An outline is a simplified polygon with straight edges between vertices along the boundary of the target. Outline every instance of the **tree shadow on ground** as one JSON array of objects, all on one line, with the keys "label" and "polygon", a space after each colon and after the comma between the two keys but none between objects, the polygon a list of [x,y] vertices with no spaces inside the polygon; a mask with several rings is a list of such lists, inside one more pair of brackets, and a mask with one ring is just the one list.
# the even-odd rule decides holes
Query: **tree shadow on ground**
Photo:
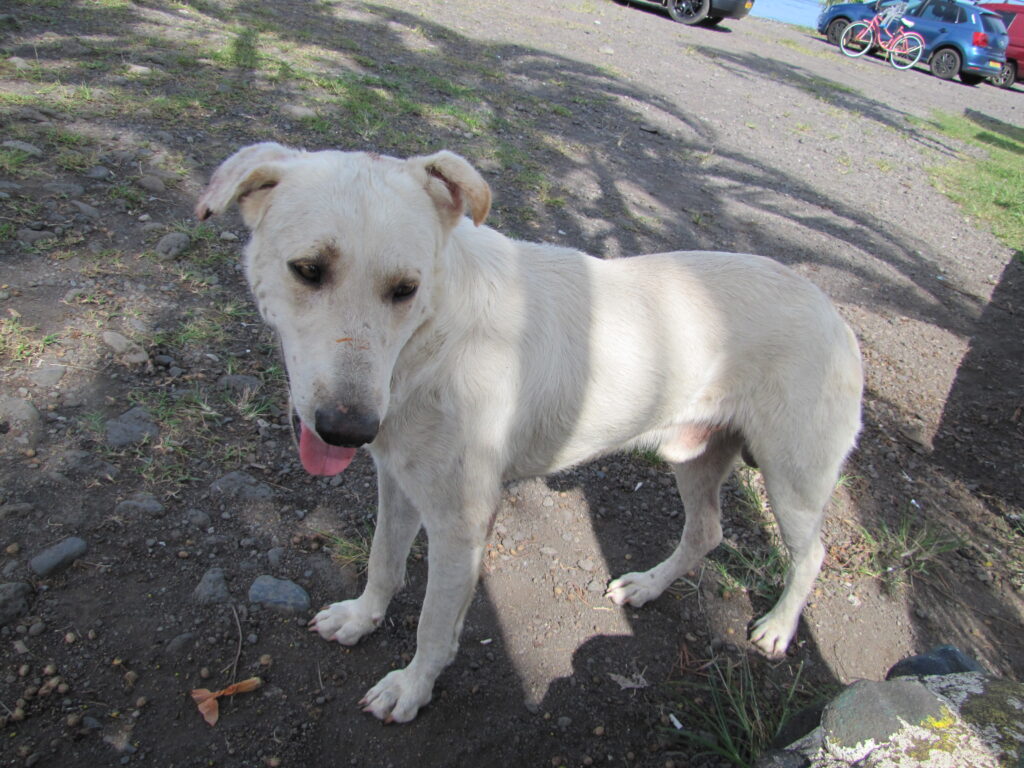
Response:
[{"label": "tree shadow on ground", "polygon": [[[160,35],[159,15],[181,13],[179,4],[150,2],[130,7],[68,6],[81,20],[81,37],[108,35],[106,43],[87,39],[86,50],[69,54],[60,43],[33,42],[40,62],[60,62],[60,86],[102,88],[112,101],[94,100],[86,119],[144,136],[172,126],[178,135],[150,141],[153,146],[193,156],[200,180],[237,145],[269,139],[311,147],[338,146],[404,155],[448,146],[481,166],[498,194],[494,223],[508,234],[580,245],[603,256],[684,247],[717,247],[731,231],[752,229],[728,207],[727,193],[749,208],[834,239],[879,261],[855,256],[828,264],[865,288],[842,298],[875,309],[882,308],[960,333],[969,332],[980,302],[934,279],[920,243],[860,209],[823,198],[813,185],[740,151],[723,149],[721,137],[698,118],[696,105],[681,104],[589,64],[527,46],[482,42],[415,13],[369,4],[347,8],[355,18],[340,19],[327,4],[245,2],[232,9],[196,1],[185,6],[222,24],[197,23],[188,39]],[[739,77],[757,76],[844,107],[877,124],[907,131],[902,114],[780,60],[749,57],[706,48],[701,53]],[[421,720],[392,738],[409,753],[428,754],[427,743],[444,755],[436,764],[456,764],[462,733],[437,734],[437,721],[484,706],[453,684],[481,651],[466,648],[440,683],[450,689]],[[587,695],[599,658],[631,652],[635,642],[600,636],[573,651],[574,673],[555,681],[548,696],[562,708]],[[530,748],[521,733],[543,733],[544,751],[560,741],[560,726],[523,715],[489,731],[477,754],[513,757]],[[769,233],[750,231],[748,244],[795,264],[822,264],[821,254],[804,244]],[[319,739],[326,754],[341,740],[356,740],[370,755],[386,755],[391,746],[358,723],[356,737],[327,712]],[[498,654],[487,700],[524,696],[513,661]],[[358,685],[368,687],[397,656],[385,641],[370,641]],[[967,368],[952,396],[947,423],[955,434],[961,409],[972,408],[982,381],[970,381]],[[628,525],[598,529],[599,545],[608,562],[621,562]],[[480,594],[470,615],[501,645],[500,621],[487,594]],[[124,76],[123,64],[168,54],[167,75]],[[305,68],[284,67],[274,45],[323,48],[306,53]],[[936,446],[944,472],[964,471],[956,444]],[[281,104],[293,101],[313,105],[315,117],[298,118],[282,113]],[[951,149],[929,134],[914,131],[911,141],[946,155]],[[986,362],[1000,353],[979,333],[973,346]],[[389,641],[407,651],[414,632],[399,627]],[[634,700],[613,691],[608,694],[610,712]],[[603,501],[585,483],[581,486],[592,510]],[[671,677],[673,644],[660,662],[664,676]],[[124,495],[143,485],[135,476],[122,482]],[[805,657],[820,663],[820,652],[809,639]],[[1005,457],[978,456],[979,472],[991,461],[1005,462]],[[183,220],[191,203],[182,195],[176,208]],[[699,214],[716,221],[711,230],[694,221]],[[172,324],[180,318],[171,311],[155,324]],[[727,185],[731,192],[708,192],[708,184]],[[195,177],[182,183],[190,195],[198,185]],[[654,538],[629,546],[666,546]],[[990,404],[1002,415],[1005,402]],[[998,312],[1001,298],[985,311]],[[987,131],[1007,130],[985,122]]]}]

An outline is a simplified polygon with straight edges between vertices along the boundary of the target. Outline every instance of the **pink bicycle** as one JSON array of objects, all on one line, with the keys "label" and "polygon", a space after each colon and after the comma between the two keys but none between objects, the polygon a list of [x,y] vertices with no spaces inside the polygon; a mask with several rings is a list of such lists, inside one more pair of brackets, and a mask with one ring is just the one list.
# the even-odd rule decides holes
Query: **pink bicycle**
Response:
[{"label": "pink bicycle", "polygon": [[[907,3],[898,3],[873,17],[870,21],[860,21],[849,24],[843,32],[840,41],[840,48],[845,55],[852,57],[862,56],[876,46],[886,51],[893,68],[906,69],[914,66],[922,57],[925,46],[924,38],[917,33],[908,31],[908,27],[912,27],[914,23],[901,17]],[[895,33],[890,27],[895,20],[899,22]]]}]

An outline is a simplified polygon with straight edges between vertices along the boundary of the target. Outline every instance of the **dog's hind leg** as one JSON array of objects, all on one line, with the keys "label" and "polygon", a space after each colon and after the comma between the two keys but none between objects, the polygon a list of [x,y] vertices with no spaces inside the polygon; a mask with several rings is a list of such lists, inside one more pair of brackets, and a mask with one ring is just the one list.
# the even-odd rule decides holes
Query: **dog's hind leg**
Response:
[{"label": "dog's hind leg", "polygon": [[420,514],[384,468],[379,468],[379,503],[377,521],[370,552],[366,587],[358,599],[338,602],[319,612],[310,623],[310,631],[317,631],[325,640],[335,640],[344,645],[353,645],[380,625],[393,594],[404,584],[407,557],[413,541],[421,525]]},{"label": "dog's hind leg", "polygon": [[750,635],[750,641],[769,657],[782,657],[796,631],[801,613],[818,574],[824,557],[824,549],[819,535],[826,505],[833,489],[838,472],[838,467],[833,471],[811,470],[807,467],[795,467],[785,460],[774,466],[762,464],[766,488],[771,506],[779,523],[781,534],[789,553],[790,563],[782,596],[770,612],[755,622]]},{"label": "dog's hind leg", "polygon": [[716,547],[722,539],[720,501],[720,486],[732,468],[743,440],[734,433],[723,430],[711,435],[704,451],[697,457],[686,462],[673,465],[681,498],[684,504],[685,522],[681,540],[673,552],[667,559],[648,571],[628,573],[610,583],[606,595],[618,605],[630,604],[637,607],[660,596],[673,582],[695,568],[706,554]]}]

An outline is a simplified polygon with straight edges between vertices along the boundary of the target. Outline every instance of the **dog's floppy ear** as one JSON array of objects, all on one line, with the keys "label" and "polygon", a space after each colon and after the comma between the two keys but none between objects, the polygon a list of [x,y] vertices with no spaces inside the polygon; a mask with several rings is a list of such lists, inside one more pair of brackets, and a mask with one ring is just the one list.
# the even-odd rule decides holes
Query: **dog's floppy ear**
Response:
[{"label": "dog's floppy ear", "polygon": [[201,221],[222,212],[234,202],[238,202],[246,225],[251,229],[258,225],[269,201],[269,192],[276,185],[284,171],[284,162],[302,154],[300,150],[291,149],[276,143],[266,142],[245,147],[234,154],[217,168],[195,208],[195,216]]},{"label": "dog's floppy ear", "polygon": [[485,219],[489,211],[491,202],[491,191],[488,184],[470,163],[460,156],[446,150],[431,155],[411,158],[407,161],[417,173],[423,174],[425,188],[437,207],[445,223],[449,226],[454,226],[468,209],[475,225],[480,225]]}]

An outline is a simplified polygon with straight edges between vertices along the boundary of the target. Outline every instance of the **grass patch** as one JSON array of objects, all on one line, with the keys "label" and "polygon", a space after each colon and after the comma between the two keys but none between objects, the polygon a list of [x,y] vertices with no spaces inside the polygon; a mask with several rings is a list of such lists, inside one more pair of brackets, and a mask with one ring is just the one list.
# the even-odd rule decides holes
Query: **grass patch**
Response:
[{"label": "grass patch", "polygon": [[893,592],[909,582],[914,576],[926,574],[944,555],[961,547],[964,543],[946,530],[939,530],[931,523],[921,519],[919,511],[907,511],[894,526],[884,521],[875,529],[856,526],[856,537],[849,542],[835,543],[830,546],[827,560],[829,569],[848,574],[855,573],[879,579],[888,591]]},{"label": "grass patch", "polygon": [[907,512],[894,527],[885,522],[874,532],[862,527],[861,532],[869,553],[861,569],[863,573],[882,580],[890,588],[895,588],[906,582],[916,574],[925,574],[941,556],[960,547],[963,543],[946,531],[941,531]]},{"label": "grass patch", "polygon": [[936,187],[963,208],[968,215],[986,223],[1001,242],[1019,253],[1024,252],[1024,129],[969,110],[958,116],[935,111],[928,121],[915,121],[919,127],[939,132],[981,150],[981,157],[962,156],[958,161],[933,169],[932,176]]},{"label": "grass patch", "polygon": [[755,548],[747,547],[737,548],[724,541],[706,561],[717,576],[724,597],[734,593],[745,593],[770,601],[776,599],[783,589],[788,560],[781,549],[773,544]]},{"label": "grass patch", "polygon": [[28,327],[22,324],[20,317],[10,316],[0,320],[0,358],[5,358],[13,362],[22,362],[30,360],[42,354],[46,348],[58,343],[59,338],[57,334],[49,334],[39,338],[33,337],[34,327]]},{"label": "grass patch", "polygon": [[778,683],[769,675],[759,673],[756,679],[748,656],[744,654],[737,659],[719,657],[701,666],[697,672],[697,682],[688,680],[671,684],[673,691],[669,705],[675,737],[686,746],[686,760],[714,757],[741,768],[750,768],[759,756],[765,752],[793,714],[825,696],[827,692],[803,682],[803,664],[788,683]]},{"label": "grass patch", "polygon": [[358,575],[364,574],[368,566],[373,531],[368,528],[349,536],[344,536],[321,531],[317,533],[326,540],[326,547],[335,561],[342,565],[355,569]]},{"label": "grass patch", "polygon": [[29,154],[18,149],[0,148],[0,174],[17,177],[21,177],[24,172],[24,167],[30,156]]}]

